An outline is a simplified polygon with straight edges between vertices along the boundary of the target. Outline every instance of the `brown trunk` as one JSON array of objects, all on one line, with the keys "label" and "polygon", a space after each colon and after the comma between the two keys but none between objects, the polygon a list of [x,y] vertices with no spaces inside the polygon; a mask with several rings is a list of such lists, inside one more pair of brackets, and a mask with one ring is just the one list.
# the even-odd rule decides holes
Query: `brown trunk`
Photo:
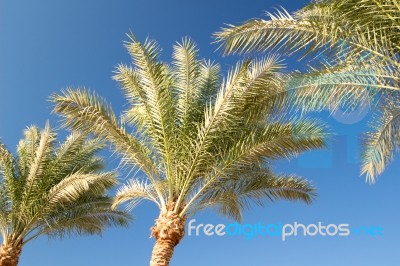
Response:
[{"label": "brown trunk", "polygon": [[173,241],[167,240],[157,240],[154,246],[151,259],[150,266],[168,266],[172,257],[174,251],[175,245]]},{"label": "brown trunk", "polygon": [[173,212],[173,204],[167,206],[167,211],[162,212],[160,215],[151,231],[151,234],[156,240],[155,246],[154,246],[150,263],[150,266],[168,266],[172,257],[175,247],[180,241],[183,237],[185,232],[185,217],[181,217]]},{"label": "brown trunk", "polygon": [[14,241],[10,240],[5,243],[3,243],[0,247],[0,266],[17,266],[18,264],[19,258],[21,254],[22,248],[22,242],[16,244]]}]

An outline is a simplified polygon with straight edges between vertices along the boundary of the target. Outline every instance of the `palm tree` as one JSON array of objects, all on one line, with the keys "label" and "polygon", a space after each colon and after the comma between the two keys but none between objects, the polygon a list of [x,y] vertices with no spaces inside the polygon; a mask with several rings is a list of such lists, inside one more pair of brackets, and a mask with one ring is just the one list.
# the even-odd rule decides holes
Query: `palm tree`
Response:
[{"label": "palm tree", "polygon": [[103,167],[103,160],[95,154],[104,146],[97,140],[86,140],[84,135],[77,133],[72,133],[57,149],[55,145],[56,136],[48,124],[41,132],[34,126],[27,128],[24,133],[24,138],[18,144],[16,157],[0,143],[0,230],[3,242],[0,248],[0,266],[17,266],[23,246],[41,235],[46,235],[54,237],[75,234],[88,234],[101,233],[106,225],[127,225],[127,214],[111,209],[111,198],[105,195],[106,190],[117,184],[116,174],[112,172],[100,172]]},{"label": "palm tree", "polygon": [[172,66],[159,60],[160,49],[155,41],[147,40],[142,44],[132,36],[126,46],[133,60],[133,66],[119,65],[114,78],[120,83],[129,105],[119,121],[105,100],[95,94],[83,89],[68,89],[51,97],[55,105],[54,111],[62,116],[65,126],[93,133],[109,141],[121,156],[123,165],[139,168],[146,176],[133,178],[118,190],[114,206],[124,203],[129,207],[134,207],[143,200],[153,201],[159,208],[160,214],[150,233],[156,239],[150,265],[155,266],[169,265],[175,247],[184,236],[185,222],[188,217],[208,207],[212,207],[222,215],[241,220],[243,208],[250,207],[251,202],[261,204],[266,200],[299,200],[310,203],[316,193],[309,182],[296,176],[275,174],[271,169],[271,163],[274,159],[291,157],[304,151],[323,147],[325,135],[323,126],[314,121],[300,120],[286,121],[284,113],[286,102],[282,85],[285,76],[280,73],[282,67],[274,56],[256,61],[238,63],[221,83],[219,65],[197,59],[197,48],[192,40],[185,38],[181,44],[174,45]]},{"label": "palm tree", "polygon": [[246,22],[239,26],[229,25],[215,35],[226,54],[235,53],[263,52],[269,49],[278,49],[289,55],[299,53],[302,57],[312,61],[310,71],[288,85],[294,90],[298,102],[307,110],[320,110],[328,108],[333,112],[340,108],[350,108],[371,101],[377,109],[376,114],[371,124],[372,131],[367,133],[364,139],[361,174],[365,174],[368,181],[375,182],[377,177],[393,159],[394,151],[400,148],[400,107],[399,103],[400,79],[400,6],[398,0],[324,0],[313,2],[292,15],[283,10],[273,14],[269,13],[270,20],[254,19]]}]

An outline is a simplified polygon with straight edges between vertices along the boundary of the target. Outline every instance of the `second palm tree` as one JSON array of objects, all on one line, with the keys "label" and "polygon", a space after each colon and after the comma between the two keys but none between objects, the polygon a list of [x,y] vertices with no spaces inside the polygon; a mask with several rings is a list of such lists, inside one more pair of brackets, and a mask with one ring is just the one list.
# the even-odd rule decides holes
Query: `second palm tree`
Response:
[{"label": "second palm tree", "polygon": [[[145,177],[132,179],[118,191],[114,206],[127,202],[133,206],[145,199],[154,202],[160,208],[160,214],[151,232],[156,241],[153,251],[150,265],[155,266],[169,265],[175,247],[184,236],[186,218],[208,207],[213,207],[222,214],[241,221],[241,211],[253,202],[261,204],[266,200],[284,199],[289,200],[299,200],[310,203],[316,193],[308,181],[293,175],[281,175],[271,172],[271,161],[280,158],[289,158],[302,152],[324,146],[324,127],[313,121],[285,119],[285,112],[288,104],[283,83],[285,76],[281,73],[282,67],[276,58],[271,57],[256,61],[246,61],[237,64],[221,82],[219,65],[197,59],[197,47],[191,40],[187,39],[174,47],[172,65],[166,64],[158,59],[160,51],[157,44],[150,40],[140,43],[132,36],[126,46],[133,59],[133,67],[122,65],[117,67],[115,78],[120,84],[130,105],[119,121],[107,103],[95,94],[83,89],[67,89],[62,94],[51,96],[55,106],[55,112],[63,116],[66,126],[95,134],[110,142],[121,156],[123,165],[140,168]],[[127,132],[126,124],[132,126],[133,134]]]}]

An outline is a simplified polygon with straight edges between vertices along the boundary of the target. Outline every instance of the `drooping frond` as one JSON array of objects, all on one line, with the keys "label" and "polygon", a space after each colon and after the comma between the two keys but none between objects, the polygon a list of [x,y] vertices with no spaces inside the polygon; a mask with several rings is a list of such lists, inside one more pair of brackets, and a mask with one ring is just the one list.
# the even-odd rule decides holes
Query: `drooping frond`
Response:
[{"label": "drooping frond", "polygon": [[393,159],[394,152],[399,150],[400,146],[400,107],[397,96],[396,102],[388,102],[381,108],[383,109],[378,117],[372,121],[372,126],[374,131],[366,133],[366,137],[364,139],[361,174],[365,174],[368,181],[373,183],[376,181],[376,177],[383,172],[385,168]]},{"label": "drooping frond", "polygon": [[270,117],[282,112],[288,105],[285,84],[284,80],[288,77],[282,73],[284,66],[281,62],[278,56],[271,55],[260,59],[256,59],[252,61],[247,72],[247,77],[244,82],[245,86],[235,95],[239,109],[237,112],[242,116],[253,121],[258,121],[261,119]]},{"label": "drooping frond", "polygon": [[232,165],[238,165],[260,163],[265,159],[270,160],[281,158],[290,158],[299,154],[304,151],[316,149],[324,147],[326,135],[324,126],[314,121],[306,121],[294,122],[287,123],[273,123],[266,125],[253,128],[248,130],[244,129],[237,139],[235,144],[223,154],[221,161],[225,171],[229,169]]},{"label": "drooping frond", "polygon": [[[236,136],[229,145],[218,154],[214,155],[212,167],[210,168],[207,176],[193,181],[196,184],[200,182],[200,186],[194,185],[190,187],[196,191],[189,191],[190,199],[186,206],[187,209],[196,208],[191,205],[196,205],[198,199],[204,191],[211,190],[222,181],[225,175],[233,180],[232,176],[247,178],[247,176],[254,174],[256,175],[260,165],[266,162],[271,162],[275,159],[282,158],[290,158],[305,151],[321,148],[325,146],[326,130],[324,126],[314,121],[299,120],[301,121],[286,123],[279,122],[256,126],[248,129],[244,128],[241,133]],[[219,145],[225,144],[220,142]]]},{"label": "drooping frond", "polygon": [[128,209],[131,210],[137,205],[144,199],[149,200],[155,203],[161,208],[158,198],[157,194],[152,184],[147,183],[135,179],[131,179],[118,190],[114,200],[113,206],[114,208],[119,205],[125,202],[129,202]]},{"label": "drooping frond", "polygon": [[85,194],[103,194],[108,188],[112,187],[117,184],[117,180],[114,173],[89,174],[85,174],[78,172],[65,178],[55,185],[49,190],[47,198],[48,200],[48,204],[50,207],[60,205],[77,201],[81,197]]},{"label": "drooping frond", "polygon": [[291,89],[288,93],[293,105],[301,109],[303,113],[326,110],[334,113],[339,110],[351,111],[361,107],[363,108],[373,104],[374,99],[378,93],[372,86],[365,86],[353,79],[353,73],[351,77],[345,73],[343,74],[331,75],[329,74],[321,76],[299,77],[290,79],[287,86]]},{"label": "drooping frond", "polygon": [[268,169],[258,169],[251,169],[247,171],[239,171],[237,175],[235,174],[220,178],[213,186],[203,190],[197,204],[193,205],[194,209],[192,211],[196,212],[210,206],[216,206],[219,213],[239,221],[242,219],[242,210],[250,207],[252,202],[257,204],[263,206],[265,200],[273,201],[281,199],[288,200],[299,200],[310,204],[312,200],[316,195],[315,190],[308,181],[292,175],[288,176],[275,175]]},{"label": "drooping frond", "polygon": [[51,237],[60,237],[78,235],[97,234],[101,234],[106,227],[115,226],[127,226],[127,221],[130,217],[124,212],[110,209],[112,202],[111,198],[107,197],[98,197],[95,199],[90,199],[83,197],[80,200],[73,203],[67,204],[47,217],[44,221],[48,226],[42,226],[36,231],[30,233],[28,238],[25,243],[36,238],[37,236],[44,235]]},{"label": "drooping frond", "polygon": [[[399,24],[398,20],[388,22],[379,6],[379,1],[371,0],[354,1],[336,0],[334,1],[322,1],[313,3],[298,11],[292,15],[283,10],[273,14],[268,12],[269,20],[255,19],[238,26],[230,25],[215,34],[217,40],[223,47],[225,53],[259,51],[264,51],[277,48],[290,53],[300,51],[305,55],[311,54],[318,57],[319,52],[335,56],[335,52],[340,52],[339,55],[358,59],[364,52],[368,52],[371,56],[391,61],[394,51],[398,49],[399,32],[395,29]],[[394,12],[400,12],[391,2],[384,5],[394,7]],[[370,14],[371,17],[364,15],[359,14]]]},{"label": "drooping frond", "polygon": [[54,111],[64,115],[64,124],[77,130],[81,130],[89,134],[94,133],[104,138],[112,143],[117,151],[123,156],[125,162],[137,166],[147,173],[151,178],[156,174],[155,169],[149,157],[150,152],[145,145],[126,132],[125,128],[119,125],[115,116],[110,107],[101,99],[96,95],[84,90],[69,90],[63,91],[63,95],[53,95],[51,99],[56,103]]},{"label": "drooping frond", "polygon": [[51,162],[49,174],[53,175],[53,179],[60,180],[66,176],[81,171],[87,172],[100,170],[104,168],[104,164],[102,159],[96,155],[101,150],[104,148],[105,144],[98,139],[87,140],[87,138],[84,134],[76,132],[72,132],[67,138],[65,142],[61,144],[55,155],[55,157]]},{"label": "drooping frond", "polygon": [[306,48],[308,45],[312,45],[314,49],[319,48],[321,49],[328,40],[327,36],[322,35],[321,37],[316,34],[317,30],[314,26],[307,21],[298,24],[295,18],[284,10],[276,12],[277,14],[268,13],[270,20],[256,19],[250,20],[239,26],[230,25],[215,34],[216,39],[227,54],[238,52],[239,53],[246,53],[252,51],[259,51],[264,52],[271,48],[280,47],[289,52],[297,51],[302,48]]}]

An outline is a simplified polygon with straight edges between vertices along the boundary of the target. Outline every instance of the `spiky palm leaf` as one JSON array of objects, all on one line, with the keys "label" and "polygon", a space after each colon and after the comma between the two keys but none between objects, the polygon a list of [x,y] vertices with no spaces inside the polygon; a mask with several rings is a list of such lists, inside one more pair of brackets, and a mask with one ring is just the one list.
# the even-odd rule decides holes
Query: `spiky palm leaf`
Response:
[{"label": "spiky palm leaf", "polygon": [[239,26],[230,25],[214,35],[227,54],[234,53],[263,52],[269,49],[277,49],[290,55],[297,53],[310,60],[310,71],[291,80],[287,85],[294,93],[294,102],[303,107],[306,111],[328,109],[333,112],[340,108],[351,108],[370,101],[375,102],[382,116],[381,122],[373,123],[373,132],[368,133],[363,148],[363,161],[362,174],[365,174],[368,181],[375,182],[376,178],[385,168],[395,150],[399,148],[398,134],[388,128],[396,129],[400,126],[399,120],[390,118],[397,117],[393,104],[398,107],[398,101],[386,106],[386,99],[392,97],[397,99],[400,92],[399,80],[400,72],[400,30],[400,6],[397,0],[324,0],[313,2],[292,15],[285,11],[279,11],[275,14],[268,13],[270,20],[257,19],[251,20]]},{"label": "spiky palm leaf", "polygon": [[56,141],[56,134],[48,125],[41,131],[35,126],[28,127],[24,133],[25,137],[19,142],[17,149],[17,156],[13,156],[4,145],[0,143],[0,230],[4,245],[24,245],[42,234],[62,236],[65,232],[83,234],[101,233],[106,226],[115,225],[126,225],[128,216],[122,212],[111,209],[111,199],[105,195],[107,190],[117,184],[116,174],[112,172],[100,172],[103,168],[103,160],[96,154],[105,146],[96,140],[89,140],[83,135],[79,133],[73,133],[57,148]]},{"label": "spiky palm leaf", "polygon": [[[261,198],[299,200],[310,202],[315,192],[308,182],[298,177],[285,178],[271,173],[263,165],[277,158],[288,158],[308,150],[324,147],[324,126],[315,122],[299,120],[291,122],[283,118],[287,95],[283,86],[285,78],[281,73],[282,67],[276,57],[269,57],[258,61],[238,63],[221,83],[218,65],[197,59],[197,48],[193,41],[186,39],[174,46],[172,67],[158,60],[159,50],[155,42],[147,39],[143,45],[132,36],[126,46],[133,59],[133,66],[118,65],[115,78],[120,84],[130,105],[123,115],[121,123],[117,121],[110,107],[96,94],[80,89],[67,89],[61,94],[55,94],[50,98],[55,104],[54,112],[62,116],[65,126],[94,134],[109,141],[127,164],[141,168],[146,175],[146,180],[131,180],[119,190],[114,205],[129,201],[133,207],[143,199],[154,201],[163,212],[172,207],[175,214],[184,217],[208,206],[221,206],[220,212],[240,219],[241,208],[230,207],[222,202],[241,205],[242,200],[253,198],[259,203]],[[132,126],[134,134],[129,135],[125,124]],[[218,193],[225,188],[231,188],[232,193]]]}]

